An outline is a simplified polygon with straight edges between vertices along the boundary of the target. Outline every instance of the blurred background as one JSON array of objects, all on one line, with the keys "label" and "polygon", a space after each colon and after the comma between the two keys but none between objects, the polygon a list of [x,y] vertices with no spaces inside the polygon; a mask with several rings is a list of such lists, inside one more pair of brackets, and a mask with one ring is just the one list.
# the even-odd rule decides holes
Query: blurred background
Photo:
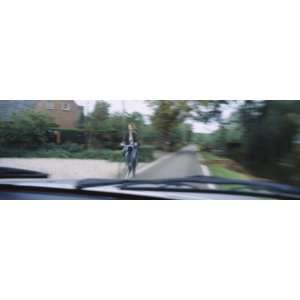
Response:
[{"label": "blurred background", "polygon": [[[114,171],[122,160],[120,143],[126,133],[128,123],[134,123],[141,144],[139,160],[141,164],[147,164],[169,153],[173,153],[189,145],[193,145],[213,175],[229,178],[266,178],[281,182],[300,185],[300,101],[296,100],[283,101],[267,100],[255,101],[247,100],[243,101],[225,100],[214,101],[210,100],[182,100],[102,101],[44,100],[30,101],[17,100],[13,101],[0,101],[0,165],[31,166],[42,165],[44,161],[33,161],[28,159],[100,160],[106,162],[106,167]],[[80,170],[81,166],[74,164],[72,173]],[[106,172],[96,175],[106,176]]]}]

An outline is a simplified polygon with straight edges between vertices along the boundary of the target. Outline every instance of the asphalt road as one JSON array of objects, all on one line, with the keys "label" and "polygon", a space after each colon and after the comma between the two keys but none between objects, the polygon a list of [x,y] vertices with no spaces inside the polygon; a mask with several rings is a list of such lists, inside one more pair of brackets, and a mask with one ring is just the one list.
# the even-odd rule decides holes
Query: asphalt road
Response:
[{"label": "asphalt road", "polygon": [[202,175],[200,164],[198,157],[198,150],[196,145],[189,145],[177,152],[150,167],[143,171],[143,169],[136,177],[136,179],[146,179],[150,180],[153,179],[170,178],[183,177],[197,175]]}]

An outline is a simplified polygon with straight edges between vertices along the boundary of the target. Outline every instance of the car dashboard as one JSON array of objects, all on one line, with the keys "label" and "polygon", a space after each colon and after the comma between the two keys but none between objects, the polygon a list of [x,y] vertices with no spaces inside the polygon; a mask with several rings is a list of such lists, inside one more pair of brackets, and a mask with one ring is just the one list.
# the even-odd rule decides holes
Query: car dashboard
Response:
[{"label": "car dashboard", "polygon": [[139,190],[123,190],[116,187],[97,187],[82,189],[76,189],[75,186],[74,181],[53,181],[49,180],[39,181],[30,181],[18,180],[10,181],[0,180],[0,200],[183,200],[187,199],[192,200],[253,200],[262,199],[264,198],[251,195],[231,194],[222,193],[222,191],[204,191],[200,192],[184,191],[171,191]]}]

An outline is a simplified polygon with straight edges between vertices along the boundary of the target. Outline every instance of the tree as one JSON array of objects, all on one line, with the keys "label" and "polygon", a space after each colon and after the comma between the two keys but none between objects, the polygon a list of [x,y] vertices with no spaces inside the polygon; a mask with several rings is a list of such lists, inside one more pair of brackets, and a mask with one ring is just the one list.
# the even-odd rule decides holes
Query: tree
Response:
[{"label": "tree", "polygon": [[141,136],[142,143],[145,144],[152,145],[156,145],[157,143],[157,132],[153,126],[152,124],[148,124],[150,125],[145,125],[142,130],[142,134],[139,134],[139,136]]},{"label": "tree", "polygon": [[0,126],[0,130],[1,144],[9,147],[13,146],[15,147],[28,148],[36,148],[43,144],[47,142],[47,133],[50,128],[57,127],[52,118],[47,115],[48,114],[28,110],[27,111],[12,115],[11,121],[4,123]]},{"label": "tree", "polygon": [[154,109],[154,113],[151,119],[154,127],[157,131],[159,135],[159,140],[161,147],[165,150],[170,150],[172,141],[171,139],[172,135],[172,131],[182,122],[187,118],[190,108],[186,101],[169,101],[166,100],[162,101],[150,101],[150,106]]},{"label": "tree", "polygon": [[193,129],[191,124],[187,123],[182,123],[184,124],[180,124],[179,128],[181,133],[181,143],[185,145],[190,143],[191,142],[192,142],[193,133]]},{"label": "tree", "polygon": [[219,122],[223,121],[222,120],[222,113],[225,106],[231,105],[235,103],[235,101],[221,100],[189,100],[191,101],[187,101],[189,108],[189,113],[188,117],[194,120],[206,123],[214,121]]},{"label": "tree", "polygon": [[149,101],[149,105],[154,109],[154,113],[152,117],[152,121],[153,125],[159,133],[161,144],[163,145],[164,149],[168,150],[172,142],[171,139],[171,133],[176,129],[178,125],[183,123],[187,120],[194,120],[202,122],[220,121],[222,117],[222,111],[224,106],[229,104],[231,101],[219,100],[221,101],[205,100],[187,100],[169,101],[163,100],[161,101]]},{"label": "tree", "polygon": [[107,122],[110,116],[109,112],[110,104],[104,101],[97,101],[94,110],[91,114],[86,117],[84,128],[86,129],[88,136],[88,145],[97,144],[101,141],[101,137],[99,140],[99,133],[104,133],[108,132],[108,122]]},{"label": "tree", "polygon": [[81,111],[78,122],[77,127],[81,129],[84,128],[85,120],[85,116],[83,112],[84,111]]},{"label": "tree", "polygon": [[86,127],[87,129],[91,129],[91,131],[94,131],[103,127],[103,123],[110,117],[109,112],[110,104],[104,101],[97,101],[93,112],[89,115],[87,116],[86,121]]},{"label": "tree", "polygon": [[91,115],[87,117],[85,124],[85,128],[87,132],[89,137],[88,144],[95,146],[101,146],[118,149],[122,140],[124,136],[127,131],[127,127],[129,123],[133,123],[136,125],[139,135],[141,136],[144,130],[145,123],[143,115],[137,112],[135,112],[128,114],[117,113],[109,114],[109,105],[108,105],[102,101],[97,103],[95,110]]},{"label": "tree", "polygon": [[262,162],[269,163],[278,161],[291,151],[293,139],[297,133],[298,129],[297,119],[300,115],[300,101],[264,101],[245,101],[244,105],[240,107],[240,120],[245,132],[243,137],[244,151],[247,159],[249,159],[255,162]]},{"label": "tree", "polygon": [[125,125],[127,131],[127,125],[130,123],[134,123],[137,128],[137,131],[140,132],[141,132],[144,126],[145,126],[145,122],[144,118],[142,114],[138,112],[134,112],[125,115],[126,124]]}]

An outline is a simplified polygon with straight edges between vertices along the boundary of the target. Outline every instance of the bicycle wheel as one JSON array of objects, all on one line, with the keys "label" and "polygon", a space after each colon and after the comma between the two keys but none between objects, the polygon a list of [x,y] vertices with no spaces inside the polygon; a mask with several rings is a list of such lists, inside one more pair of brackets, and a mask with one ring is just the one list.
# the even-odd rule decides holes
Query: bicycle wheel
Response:
[{"label": "bicycle wheel", "polygon": [[132,175],[134,178],[136,174],[136,170],[138,162],[138,153],[137,149],[135,149],[132,154]]},{"label": "bicycle wheel", "polygon": [[126,162],[121,162],[123,163],[120,163],[119,173],[118,175],[119,179],[126,179],[128,171],[128,168]]},{"label": "bicycle wheel", "polygon": [[128,168],[127,155],[126,151],[124,152],[123,150],[122,154],[123,160],[119,162],[118,177],[120,179],[126,179],[128,176]]},{"label": "bicycle wheel", "polygon": [[133,158],[132,151],[129,151],[127,154],[126,160],[127,164],[127,178],[131,178],[133,174]]}]

